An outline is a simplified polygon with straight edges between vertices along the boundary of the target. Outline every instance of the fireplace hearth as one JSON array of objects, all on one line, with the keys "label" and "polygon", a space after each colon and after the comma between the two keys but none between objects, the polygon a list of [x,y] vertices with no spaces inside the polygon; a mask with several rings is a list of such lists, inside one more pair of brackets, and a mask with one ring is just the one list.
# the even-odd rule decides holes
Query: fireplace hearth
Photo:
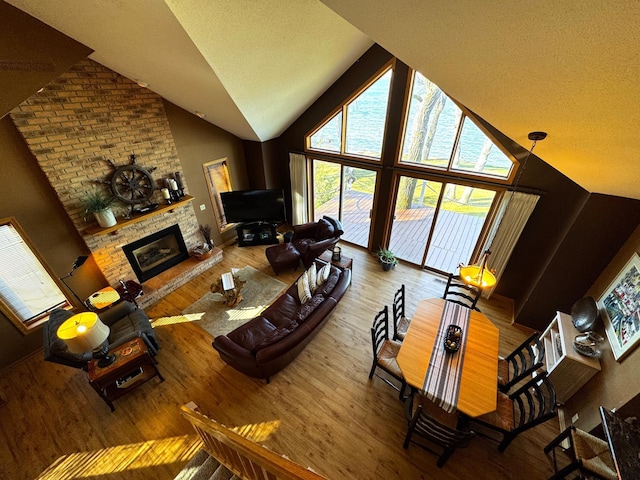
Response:
[{"label": "fireplace hearth", "polygon": [[189,258],[189,253],[182,235],[178,224],[171,226],[122,247],[125,254],[130,264],[140,283],[142,283],[154,277]]}]

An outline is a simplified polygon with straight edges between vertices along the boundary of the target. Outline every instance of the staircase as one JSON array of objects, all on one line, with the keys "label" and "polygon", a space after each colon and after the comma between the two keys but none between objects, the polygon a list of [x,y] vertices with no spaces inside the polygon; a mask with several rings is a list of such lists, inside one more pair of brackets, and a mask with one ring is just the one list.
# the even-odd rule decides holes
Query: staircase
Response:
[{"label": "staircase", "polygon": [[235,475],[204,450],[200,450],[181,471],[173,480],[241,480]]},{"label": "staircase", "polygon": [[302,466],[237,433],[212,419],[202,414],[192,401],[182,407],[182,414],[192,425],[203,441],[204,450],[199,451],[184,469],[178,475],[174,480],[328,480],[307,467]]}]

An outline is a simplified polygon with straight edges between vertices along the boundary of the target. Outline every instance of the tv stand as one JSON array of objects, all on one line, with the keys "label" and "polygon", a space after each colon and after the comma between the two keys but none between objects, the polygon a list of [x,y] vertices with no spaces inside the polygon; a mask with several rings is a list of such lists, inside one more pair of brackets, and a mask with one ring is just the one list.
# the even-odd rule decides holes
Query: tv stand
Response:
[{"label": "tv stand", "polygon": [[279,242],[277,235],[275,223],[265,222],[254,222],[236,225],[236,230],[238,241],[238,246],[241,247],[259,245],[265,245],[278,244]]}]

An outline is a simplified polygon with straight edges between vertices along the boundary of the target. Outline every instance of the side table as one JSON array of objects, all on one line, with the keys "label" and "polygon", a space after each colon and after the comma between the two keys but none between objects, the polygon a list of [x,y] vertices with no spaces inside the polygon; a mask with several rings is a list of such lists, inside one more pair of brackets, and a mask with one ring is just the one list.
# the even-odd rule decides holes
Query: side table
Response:
[{"label": "side table", "polygon": [[116,355],[116,360],[109,366],[102,368],[98,366],[98,361],[94,359],[89,362],[88,374],[89,384],[107,404],[113,413],[115,408],[112,402],[154,377],[158,376],[161,382],[165,381],[154,360],[150,354],[141,338],[136,338],[116,348],[109,353]]},{"label": "side table", "polygon": [[348,268],[352,270],[353,259],[341,254],[341,259],[338,261],[332,261],[332,252],[329,250],[325,250],[319,258],[325,262],[330,263],[339,268],[343,270]]}]

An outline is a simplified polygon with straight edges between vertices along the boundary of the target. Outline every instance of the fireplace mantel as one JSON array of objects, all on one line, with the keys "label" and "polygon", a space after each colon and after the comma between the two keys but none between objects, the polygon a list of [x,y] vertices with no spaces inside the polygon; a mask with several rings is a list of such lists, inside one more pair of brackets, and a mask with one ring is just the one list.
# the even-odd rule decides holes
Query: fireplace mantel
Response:
[{"label": "fireplace mantel", "polygon": [[172,212],[176,209],[189,203],[193,200],[192,196],[187,195],[180,200],[171,204],[163,205],[152,211],[145,214],[140,214],[132,216],[130,219],[126,219],[118,220],[117,224],[111,227],[103,228],[96,225],[89,227],[85,230],[85,234],[90,235],[102,235],[111,234],[115,235],[119,229],[132,225],[150,218],[154,216],[168,212]]}]

